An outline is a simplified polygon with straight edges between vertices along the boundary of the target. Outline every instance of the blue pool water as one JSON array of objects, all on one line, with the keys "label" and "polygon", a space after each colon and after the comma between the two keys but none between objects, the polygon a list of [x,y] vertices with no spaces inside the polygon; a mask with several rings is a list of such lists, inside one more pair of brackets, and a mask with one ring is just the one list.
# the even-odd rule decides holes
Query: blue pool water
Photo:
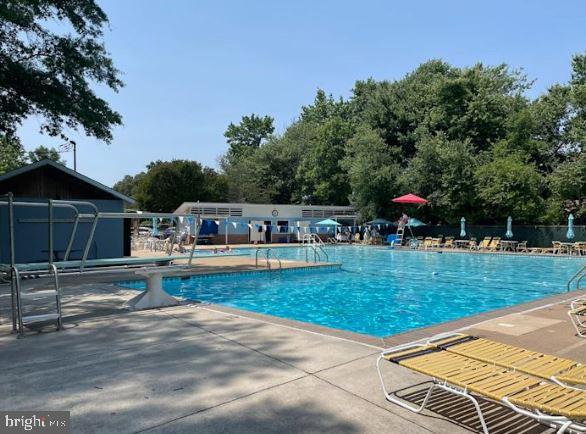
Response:
[{"label": "blue pool water", "polygon": [[[411,251],[397,251],[381,248],[350,246],[327,246],[330,262],[342,262],[342,269],[230,275],[203,278],[195,276],[187,279],[165,279],[164,287],[170,294],[183,297],[316,324],[339,329],[381,337],[533,300],[566,291],[565,283],[585,261],[577,258],[536,257],[501,255],[484,255]],[[304,248],[272,249],[280,258],[305,260]],[[144,288],[144,282],[123,282],[124,286],[139,289]]]}]

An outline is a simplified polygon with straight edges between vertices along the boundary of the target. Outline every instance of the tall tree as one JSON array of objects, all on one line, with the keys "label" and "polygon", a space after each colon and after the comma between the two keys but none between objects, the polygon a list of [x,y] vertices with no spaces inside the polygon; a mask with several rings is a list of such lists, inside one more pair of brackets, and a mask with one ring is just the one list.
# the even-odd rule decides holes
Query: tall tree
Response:
[{"label": "tall tree", "polygon": [[359,209],[363,220],[369,220],[380,216],[387,215],[391,204],[391,198],[396,196],[399,192],[397,179],[400,172],[400,148],[391,149],[384,141],[377,132],[367,126],[360,126],[354,135],[346,144],[346,155],[341,166],[348,172],[348,178],[352,193],[350,197],[350,202]]},{"label": "tall tree", "polygon": [[0,174],[16,169],[26,164],[27,158],[24,148],[18,139],[18,138],[0,133]]},{"label": "tall tree", "polygon": [[135,197],[139,185],[142,180],[145,176],[145,172],[141,172],[136,175],[127,175],[121,180],[114,184],[113,189],[127,196],[131,197]]},{"label": "tall tree", "polygon": [[175,160],[167,162],[160,161],[153,163],[139,182],[133,193],[141,208],[156,212],[172,212],[182,203],[188,201],[222,201],[226,199],[226,183],[224,177],[212,169],[201,165],[197,161],[181,160]]},{"label": "tall tree", "polygon": [[[43,119],[40,130],[49,135],[69,140],[66,130],[82,128],[87,135],[109,142],[112,138],[112,127],[121,124],[121,116],[109,107],[107,102],[97,96],[94,90],[96,84],[103,84],[116,92],[123,84],[102,42],[103,29],[108,23],[107,16],[94,0],[37,0],[33,1],[3,0],[0,4],[0,132],[13,135],[24,119],[33,115]],[[59,24],[67,31],[55,30]]]},{"label": "tall tree", "polygon": [[473,147],[469,141],[449,140],[444,132],[437,135],[423,138],[417,145],[416,155],[411,160],[407,169],[401,176],[401,183],[405,191],[415,191],[429,200],[429,206],[422,209],[425,218],[446,223],[456,223],[464,214],[471,223],[477,220],[482,213],[476,202],[476,187],[475,174],[478,164]]},{"label": "tall tree", "polygon": [[44,159],[48,159],[64,165],[65,165],[66,161],[61,159],[61,155],[57,149],[53,148],[49,148],[41,145],[32,151],[28,152],[28,158],[31,163],[37,162]]},{"label": "tall tree", "polygon": [[229,148],[227,155],[227,160],[225,164],[232,164],[239,158],[248,155],[260,147],[269,137],[274,131],[273,118],[269,116],[262,117],[252,114],[249,116],[243,116],[239,124],[230,123],[224,135],[226,137]]}]

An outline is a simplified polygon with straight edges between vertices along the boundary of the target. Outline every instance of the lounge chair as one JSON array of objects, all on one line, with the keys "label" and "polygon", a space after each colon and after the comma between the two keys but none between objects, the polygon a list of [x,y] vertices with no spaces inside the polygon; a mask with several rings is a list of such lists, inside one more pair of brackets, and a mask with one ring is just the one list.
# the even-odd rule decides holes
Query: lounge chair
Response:
[{"label": "lounge chair", "polygon": [[[426,406],[435,388],[466,398],[473,403],[481,423],[484,433],[489,434],[482,411],[474,395],[505,404],[517,413],[554,426],[562,433],[569,429],[580,431],[586,431],[586,390],[577,389],[558,384],[553,384],[539,377],[506,367],[494,362],[487,362],[456,353],[450,349],[476,339],[462,335],[456,335],[451,337],[434,339],[399,346],[383,351],[377,361],[377,368],[383,391],[387,400],[416,413],[421,412]],[[384,361],[388,361],[432,377],[433,380],[421,405],[417,407],[402,400],[387,391],[380,365]]]},{"label": "lounge chair", "polygon": [[570,310],[568,311],[568,315],[578,335],[583,338],[586,338],[586,298],[581,298],[572,301],[570,305]]},{"label": "lounge chair", "polygon": [[581,256],[586,255],[586,242],[575,242],[574,245],[573,251],[574,251],[576,255]]},{"label": "lounge chair", "polygon": [[523,242],[519,242],[516,247],[516,252],[521,252],[528,253],[529,251],[527,245],[527,241],[521,241]]},{"label": "lounge chair", "polygon": [[433,244],[433,239],[430,237],[425,237],[421,245],[421,248],[426,249],[432,248]]},{"label": "lounge chair", "polygon": [[474,247],[474,249],[479,250],[486,250],[490,244],[491,240],[491,237],[485,237],[478,245]]},{"label": "lounge chair", "polygon": [[495,237],[494,236],[487,247],[487,250],[492,251],[497,251],[500,247],[501,238],[499,237]]},{"label": "lounge chair", "polygon": [[444,245],[443,243],[442,247],[448,249],[452,249],[455,247],[454,243],[454,239],[451,237],[447,237],[445,240]]},{"label": "lounge chair", "polygon": [[447,351],[477,360],[510,369],[554,382],[563,386],[574,385],[586,385],[586,365],[572,360],[525,349],[487,339],[465,335],[455,334],[453,339],[445,344],[441,343],[435,346]]}]

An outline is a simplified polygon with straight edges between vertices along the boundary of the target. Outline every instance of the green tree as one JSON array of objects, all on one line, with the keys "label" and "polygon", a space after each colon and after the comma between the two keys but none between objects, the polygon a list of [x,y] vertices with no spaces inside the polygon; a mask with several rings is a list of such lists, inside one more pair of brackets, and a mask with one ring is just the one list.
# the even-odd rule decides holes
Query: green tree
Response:
[{"label": "green tree", "polygon": [[61,155],[57,149],[53,148],[49,148],[41,145],[32,151],[28,152],[28,158],[31,163],[40,161],[44,159],[48,159],[61,164],[65,165],[66,161],[61,159]]},{"label": "green tree", "polygon": [[0,174],[19,168],[26,164],[26,154],[24,148],[17,137],[7,135],[0,133]]},{"label": "green tree", "polygon": [[547,178],[548,184],[552,193],[548,201],[547,221],[557,224],[564,223],[568,213],[573,213],[576,218],[581,218],[586,217],[586,157],[581,152],[567,161],[558,165],[552,173]]},{"label": "green tree", "polygon": [[269,116],[260,117],[252,113],[250,116],[243,116],[239,124],[230,123],[224,135],[226,137],[229,148],[224,165],[235,163],[239,158],[249,155],[260,147],[270,136],[274,131],[273,118]]},{"label": "green tree", "polygon": [[185,160],[175,160],[167,162],[156,162],[150,165],[148,171],[140,180],[134,192],[134,196],[141,208],[156,212],[172,212],[182,203],[188,201],[222,201],[226,199],[227,189],[224,177],[211,168],[203,167],[198,162]]},{"label": "green tree", "polygon": [[141,172],[138,174],[133,176],[131,175],[127,175],[121,180],[114,184],[113,189],[127,196],[131,197],[135,197],[137,190],[138,186],[143,178],[145,177],[145,172]]},{"label": "green tree", "polygon": [[366,221],[381,216],[390,214],[391,198],[396,196],[399,192],[399,186],[397,180],[400,171],[399,158],[400,148],[391,148],[387,145],[377,132],[367,126],[361,126],[347,143],[346,148],[346,155],[341,166],[347,171],[351,191],[350,202],[360,210],[362,220]]},{"label": "green tree", "polygon": [[482,221],[483,223],[504,222],[508,216],[512,216],[518,223],[534,223],[540,218],[543,207],[542,189],[544,181],[533,164],[525,160],[521,155],[513,153],[507,155],[497,153],[494,158],[483,164],[477,169],[475,178],[476,180],[481,209],[484,211]]},{"label": "green tree", "polygon": [[[0,132],[13,135],[24,119],[32,115],[44,119],[40,129],[42,133],[68,140],[66,130],[81,127],[87,135],[109,142],[112,138],[111,128],[121,123],[121,116],[110,108],[107,102],[97,96],[94,90],[96,84],[103,84],[116,92],[123,84],[102,42],[103,29],[108,23],[106,13],[92,0],[70,0],[66,1],[48,0],[25,1],[17,0],[3,0],[0,4],[0,96]],[[65,31],[55,30],[59,24]]]},{"label": "green tree", "polygon": [[421,195],[429,200],[429,205],[422,210],[424,217],[429,220],[447,223],[456,223],[464,214],[470,222],[476,221],[482,211],[476,202],[476,186],[474,175],[478,162],[472,145],[468,141],[448,140],[445,133],[441,133],[435,136],[422,139],[417,146],[417,152],[401,178],[401,183],[404,187],[404,191],[414,191]]},{"label": "green tree", "polygon": [[347,174],[342,168],[341,163],[345,156],[346,141],[353,135],[354,128],[351,123],[336,116],[326,121],[319,127],[315,144],[308,149],[297,170],[297,182],[299,183],[303,202],[321,204],[344,205],[349,203],[350,189]]}]

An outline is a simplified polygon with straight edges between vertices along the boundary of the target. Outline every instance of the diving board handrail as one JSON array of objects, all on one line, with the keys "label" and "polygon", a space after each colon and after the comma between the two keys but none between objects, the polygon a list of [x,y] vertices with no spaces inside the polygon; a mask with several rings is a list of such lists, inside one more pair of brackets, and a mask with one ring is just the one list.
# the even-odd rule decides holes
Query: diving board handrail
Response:
[{"label": "diving board handrail", "polygon": [[[8,274],[10,279],[12,308],[13,331],[18,332],[17,327],[19,307],[20,276],[27,269],[34,269],[38,272],[56,273],[52,271],[55,267],[71,270],[78,267],[81,274],[87,266],[101,270],[115,267],[145,264],[160,264],[161,262],[172,261],[180,258],[172,256],[173,245],[176,235],[171,239],[172,243],[166,257],[158,258],[121,258],[117,261],[112,257],[110,261],[88,260],[89,252],[94,239],[97,226],[101,219],[121,219],[172,218],[174,226],[184,217],[190,219],[196,217],[195,226],[196,232],[189,257],[184,255],[181,259],[188,259],[187,267],[191,266],[201,224],[200,216],[191,214],[125,212],[121,213],[101,212],[93,202],[79,200],[58,200],[49,199],[45,202],[35,202],[15,201],[13,192],[0,195],[0,206],[8,206],[9,240],[9,264],[0,264],[0,271]],[[14,209],[16,207],[47,208],[47,215],[48,233],[47,244],[48,262],[28,264],[16,264],[16,247]],[[53,215],[54,208],[61,208],[73,210],[73,223],[62,262],[53,259],[53,226],[54,222]],[[91,219],[91,228],[83,250],[82,260],[70,261],[70,256],[75,238],[78,232],[79,224],[82,219]],[[91,207],[91,213],[80,212],[80,207]]]},{"label": "diving board handrail", "polygon": [[[81,272],[83,269],[95,234],[100,212],[96,205],[91,202],[87,201],[49,200],[49,210],[53,204],[57,205],[61,204],[65,205],[69,204],[75,206],[79,214],[79,210],[76,206],[86,206],[92,208],[94,211],[94,216],[92,224],[84,250],[80,267]],[[63,259],[68,259],[71,248],[68,243],[68,250]],[[52,237],[52,220],[50,220],[49,223],[49,230]],[[70,240],[71,247],[72,246],[75,233],[72,230],[72,236]],[[52,245],[50,247],[50,263],[52,260]],[[76,230],[78,226],[74,224]],[[52,244],[52,238],[49,240]],[[50,219],[52,218],[50,213]]]}]

